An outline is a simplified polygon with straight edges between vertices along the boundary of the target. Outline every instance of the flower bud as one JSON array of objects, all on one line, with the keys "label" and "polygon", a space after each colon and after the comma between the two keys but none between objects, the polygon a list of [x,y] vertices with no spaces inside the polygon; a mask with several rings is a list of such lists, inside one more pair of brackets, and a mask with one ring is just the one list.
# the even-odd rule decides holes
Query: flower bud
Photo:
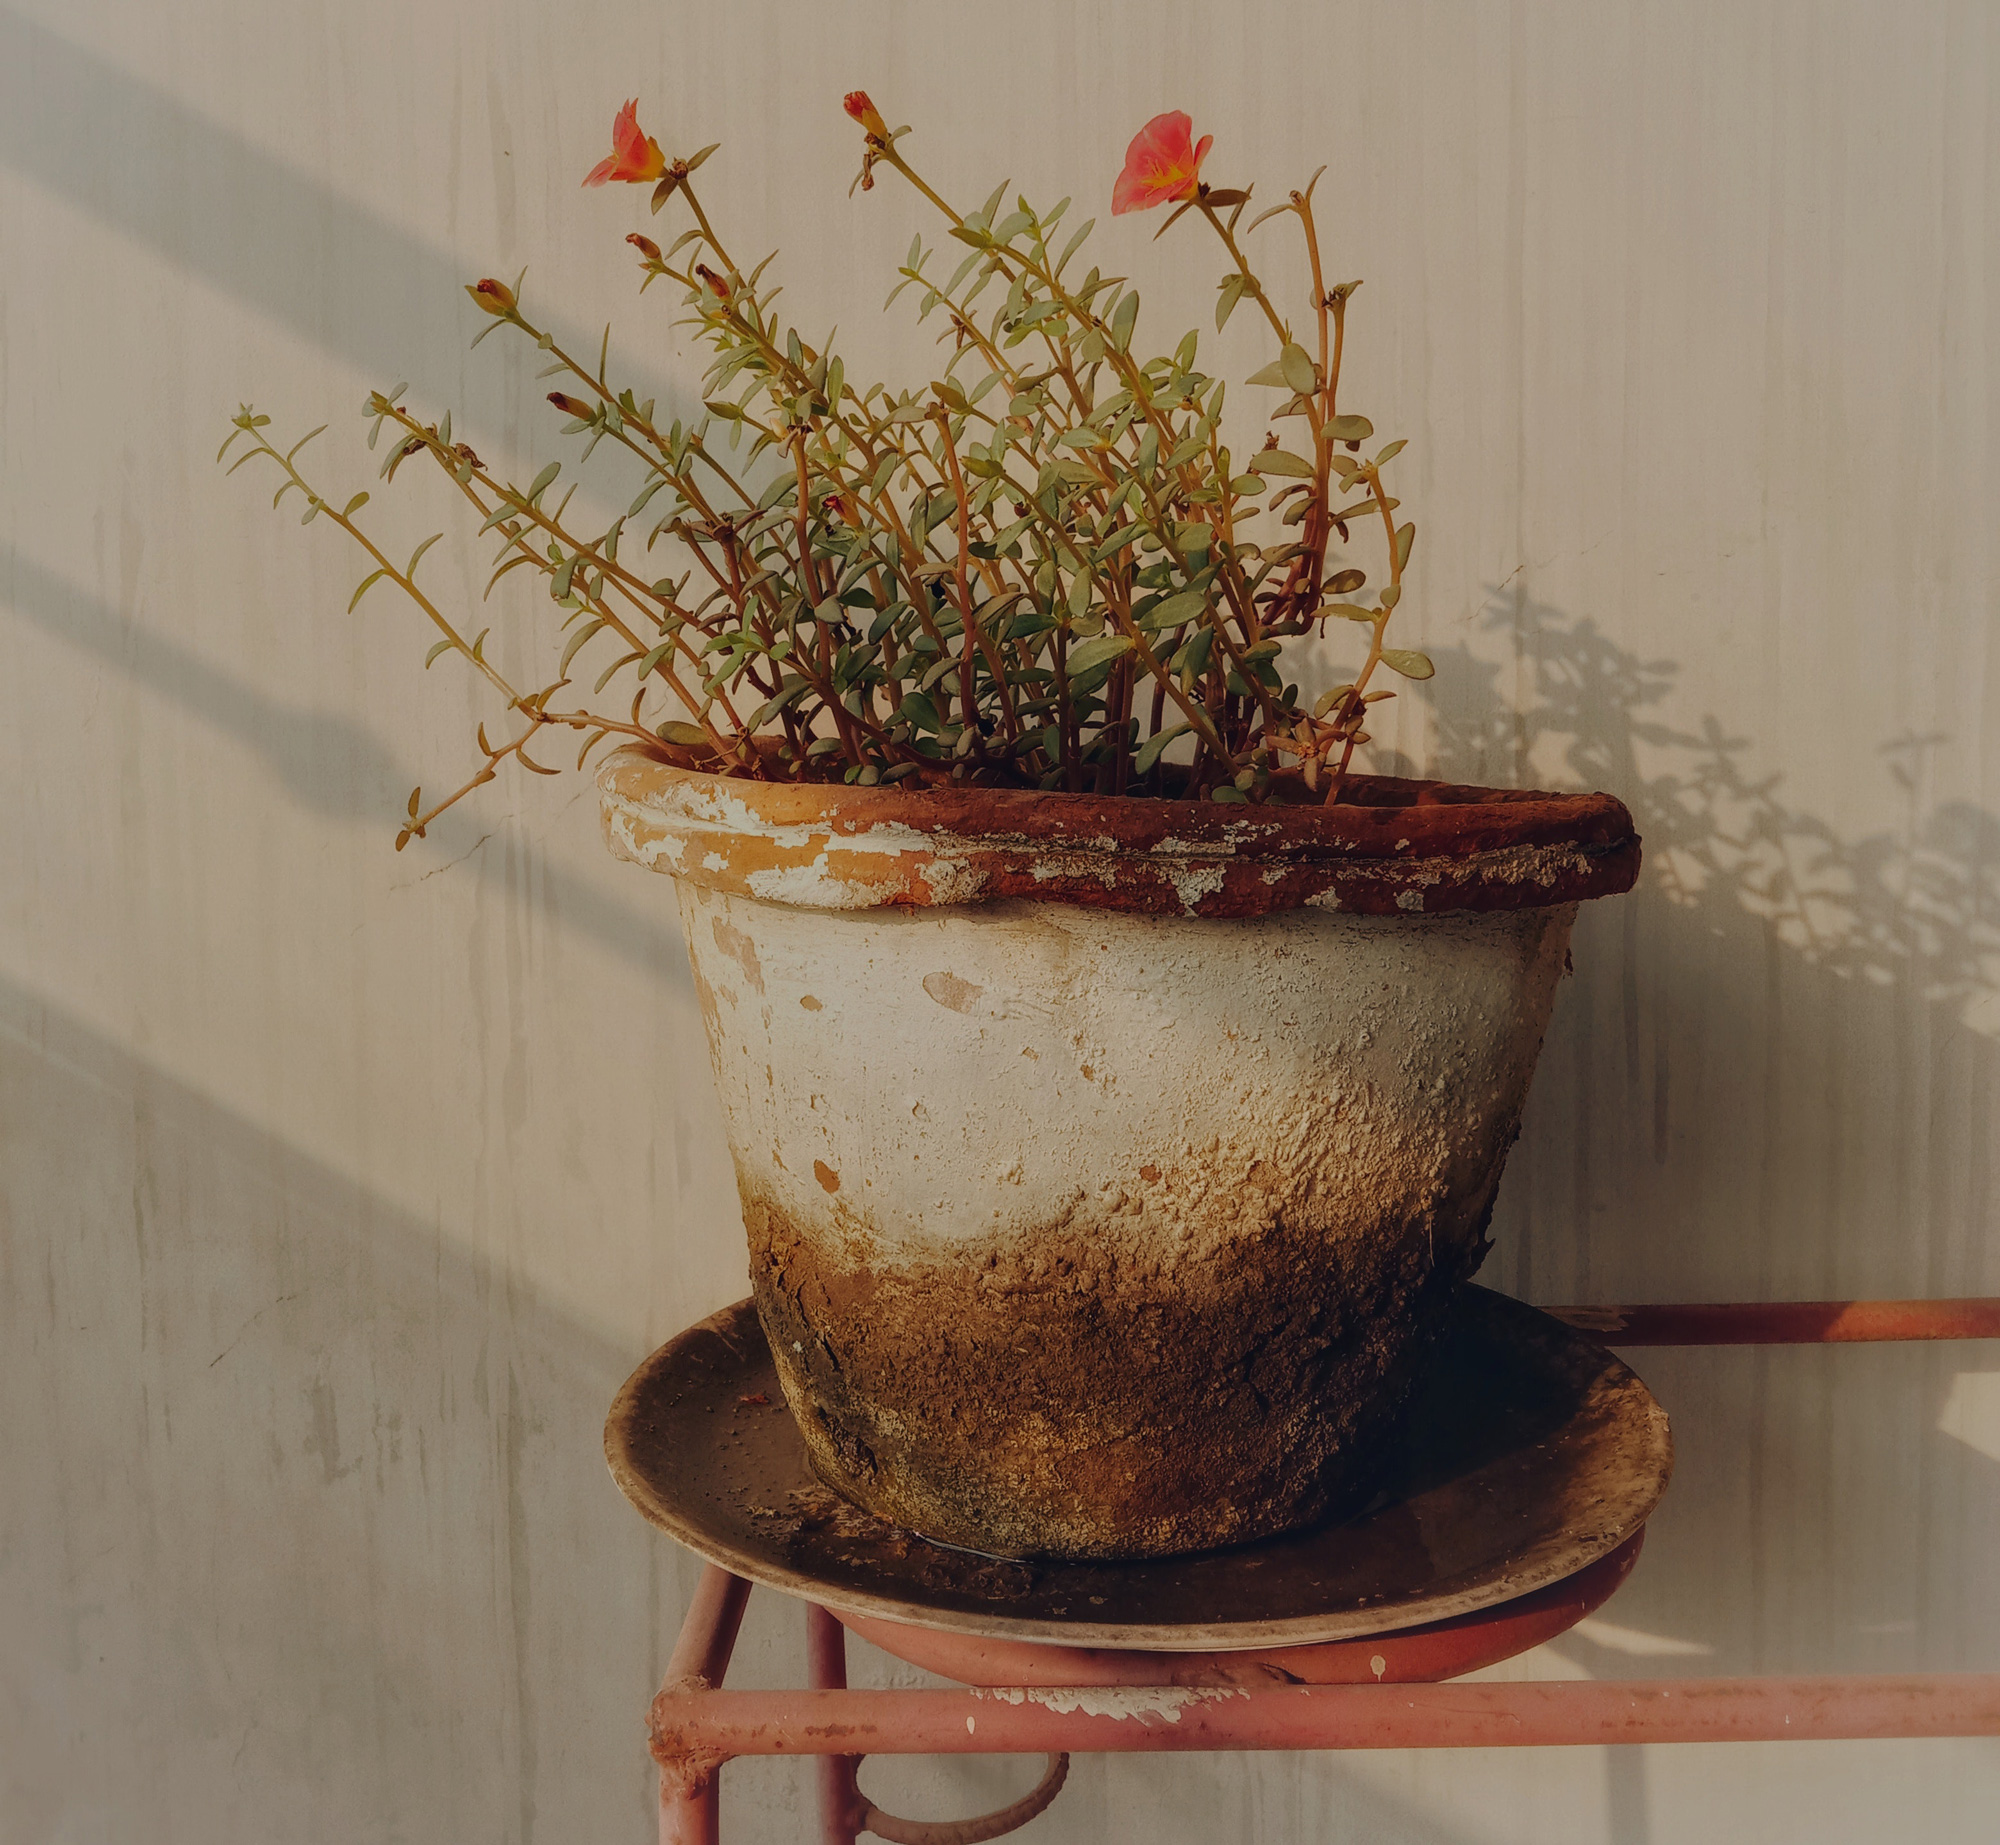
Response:
[{"label": "flower bud", "polygon": [[512,312],[516,305],[516,297],[512,289],[500,281],[490,278],[484,278],[475,284],[467,286],[466,292],[489,314],[501,317]]},{"label": "flower bud", "polygon": [[589,420],[594,414],[590,406],[560,391],[548,393],[548,401],[569,416]]},{"label": "flower bud", "polygon": [[866,92],[857,90],[846,94],[843,100],[845,110],[870,136],[886,141],[890,135],[886,124]]},{"label": "flower bud", "polygon": [[657,263],[662,260],[662,252],[660,246],[648,237],[637,232],[627,234],[626,241],[638,250],[648,261]]}]

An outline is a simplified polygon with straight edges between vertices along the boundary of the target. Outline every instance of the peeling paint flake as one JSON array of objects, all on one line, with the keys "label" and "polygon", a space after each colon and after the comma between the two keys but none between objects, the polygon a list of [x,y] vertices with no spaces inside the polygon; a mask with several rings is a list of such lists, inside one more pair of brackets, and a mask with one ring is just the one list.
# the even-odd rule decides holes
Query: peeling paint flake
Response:
[{"label": "peeling paint flake", "polygon": [[931,903],[941,905],[974,902],[982,895],[987,881],[986,874],[970,865],[939,855],[917,873],[929,890]]},{"label": "peeling paint flake", "polygon": [[1177,1724],[1182,1710],[1192,1705],[1250,1695],[1245,1687],[1215,1687],[997,1688],[973,1691],[975,1697],[983,1696],[1014,1705],[1035,1704],[1061,1715],[1077,1714],[1146,1723],[1150,1718]]},{"label": "peeling paint flake", "polygon": [[1224,867],[1214,864],[1184,865],[1169,873],[1175,890],[1185,912],[1192,915],[1203,897],[1223,888],[1228,880]]}]

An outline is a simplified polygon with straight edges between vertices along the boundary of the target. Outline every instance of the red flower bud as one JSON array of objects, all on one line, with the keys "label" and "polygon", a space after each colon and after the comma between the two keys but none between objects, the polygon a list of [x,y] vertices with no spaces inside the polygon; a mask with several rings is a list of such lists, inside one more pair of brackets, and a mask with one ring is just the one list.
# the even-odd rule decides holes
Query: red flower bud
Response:
[{"label": "red flower bud", "polygon": [[648,261],[657,262],[662,261],[662,252],[660,246],[648,237],[637,232],[627,234],[626,241],[637,249]]},{"label": "red flower bud", "polygon": [[571,417],[589,419],[594,414],[590,406],[560,391],[548,393],[548,401]]},{"label": "red flower bud", "polygon": [[475,284],[467,286],[467,292],[489,314],[500,316],[510,313],[516,305],[516,297],[512,289],[500,281],[490,278],[483,278]]},{"label": "red flower bud", "polygon": [[843,100],[845,110],[870,136],[886,141],[890,135],[885,123],[866,92],[858,90],[846,94]]}]

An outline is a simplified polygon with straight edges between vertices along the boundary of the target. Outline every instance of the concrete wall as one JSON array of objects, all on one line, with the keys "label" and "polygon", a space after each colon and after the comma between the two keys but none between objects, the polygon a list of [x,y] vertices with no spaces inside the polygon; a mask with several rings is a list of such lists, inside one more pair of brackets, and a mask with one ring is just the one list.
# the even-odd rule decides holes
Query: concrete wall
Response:
[{"label": "concrete wall", "polygon": [[[2000,670],[1993,657],[1999,16],[1966,4],[787,6],[656,4],[28,4],[0,7],[0,572],[6,721],[0,727],[0,1839],[40,1842],[602,1840],[644,1836],[650,1795],[639,1720],[695,1573],[608,1485],[597,1434],[615,1385],[653,1343],[745,1290],[732,1193],[667,886],[605,856],[583,782],[505,780],[399,857],[389,845],[408,788],[460,779],[478,699],[382,591],[348,617],[355,559],[211,461],[236,401],[253,395],[341,487],[373,482],[356,408],[399,377],[483,450],[529,467],[562,451],[520,353],[484,345],[459,282],[519,268],[580,344],[615,314],[614,363],[674,403],[694,376],[658,290],[636,303],[622,233],[646,221],[641,195],[577,189],[628,94],[672,147],[724,143],[703,178],[745,245],[783,244],[789,306],[810,329],[839,321],[855,372],[930,375],[885,279],[923,215],[895,183],[848,200],[857,147],[837,97],[863,82],[951,191],[980,197],[997,178],[1099,206],[1106,263],[1188,266],[1148,292],[1155,324],[1207,322],[1218,261],[1194,236],[1101,210],[1130,132],[1176,104],[1218,137],[1210,174],[1281,189],[1320,162],[1335,272],[1358,276],[1354,403],[1412,442],[1404,483],[1424,538],[1403,628],[1439,660],[1433,700],[1402,700],[1389,760],[1460,775],[1613,789],[1638,811],[1650,860],[1640,893],[1587,916],[1503,1203],[1492,1280],[1540,1301],[2000,1292],[2000,1223],[1988,1145],[2000,1091]],[[2000,1357],[1973,1347],[1646,1355],[1680,1433],[1681,1471],[1638,1576],[1600,1622],[1510,1670],[1592,1674],[2000,1667]],[[1876,1745],[1080,1762],[1047,1840],[1758,1841],[1987,1840],[2000,1793],[1994,1744]],[[941,1815],[1009,1798],[1025,1763],[873,1767],[878,1796]],[[751,1764],[728,1777],[737,1838],[801,1837],[805,1771]],[[760,1600],[740,1658],[744,1683],[797,1681],[798,1621]],[[440,591],[476,595],[483,552],[457,527],[425,564]],[[402,547],[449,517],[424,491],[377,498]],[[1263,359],[1243,314],[1222,351],[1239,376]]]}]

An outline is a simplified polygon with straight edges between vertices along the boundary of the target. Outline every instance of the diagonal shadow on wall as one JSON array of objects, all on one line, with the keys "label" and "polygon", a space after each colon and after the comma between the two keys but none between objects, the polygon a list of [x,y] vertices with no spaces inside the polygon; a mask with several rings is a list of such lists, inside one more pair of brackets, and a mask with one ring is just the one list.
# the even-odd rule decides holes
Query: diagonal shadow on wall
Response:
[{"label": "diagonal shadow on wall", "polygon": [[[638,1354],[615,1347],[439,1224],[416,1217],[20,988],[0,982],[0,1551],[0,1829],[12,1845],[127,1835],[135,1812],[165,1845],[224,1837],[395,1840],[637,1838],[654,1803],[641,1721],[700,1565],[642,1524],[605,1476],[598,1435],[607,1404]],[[1244,1782],[1245,1837],[1309,1840],[1337,1820],[1405,1845],[1455,1845],[1460,1836],[1396,1797],[1309,1761],[1295,1773]],[[1149,1766],[1105,1757],[1084,1763],[1047,1829],[1049,1838],[1136,1842],[1179,1835],[1179,1807],[1213,1771],[1203,1760]],[[1020,1793],[1023,1763],[951,1759],[872,1765],[871,1789],[919,1811],[981,1812]],[[794,1838],[811,1802],[808,1764],[748,1762],[725,1777],[730,1837]],[[738,1684],[799,1684],[804,1660],[797,1604],[758,1595],[730,1676]],[[856,1683],[921,1678],[857,1644]]]},{"label": "diagonal shadow on wall", "polygon": [[[0,983],[0,1434],[9,1485],[1,1503],[0,1828],[11,1841],[123,1836],[142,1810],[160,1837],[530,1838],[538,1798],[564,1836],[612,1836],[642,1823],[645,1778],[633,1726],[659,1668],[657,1637],[694,1579],[692,1563],[650,1535],[606,1480],[593,1433],[633,1354],[614,1350],[493,1263],[18,988]],[[603,1584],[596,1598],[551,1591],[580,1560]]]},{"label": "diagonal shadow on wall", "polygon": [[[370,728],[348,715],[290,701],[251,683],[143,622],[127,619],[99,598],[12,551],[0,564],[0,600],[13,614],[73,645],[251,751],[293,801],[328,820],[372,825],[388,847],[390,823],[414,777]],[[577,877],[558,877],[551,888],[556,915],[638,969],[683,984],[687,978],[679,930],[663,888],[634,886],[635,900],[626,902]],[[512,875],[502,855],[476,851],[483,816],[458,812],[435,826],[424,848],[439,867],[463,863],[470,875],[506,888]]]},{"label": "diagonal shadow on wall", "polygon": [[[481,320],[459,292],[468,277],[457,260],[331,188],[301,166],[252,144],[143,78],[8,9],[0,8],[0,162],[171,263],[368,371],[393,370],[409,350],[411,320],[450,304],[465,308],[468,327]],[[560,343],[573,352],[595,351],[599,332],[557,318],[548,323]],[[675,401],[660,380],[627,364],[637,395]],[[106,133],[147,154],[142,161],[108,161],[101,145]]]}]

